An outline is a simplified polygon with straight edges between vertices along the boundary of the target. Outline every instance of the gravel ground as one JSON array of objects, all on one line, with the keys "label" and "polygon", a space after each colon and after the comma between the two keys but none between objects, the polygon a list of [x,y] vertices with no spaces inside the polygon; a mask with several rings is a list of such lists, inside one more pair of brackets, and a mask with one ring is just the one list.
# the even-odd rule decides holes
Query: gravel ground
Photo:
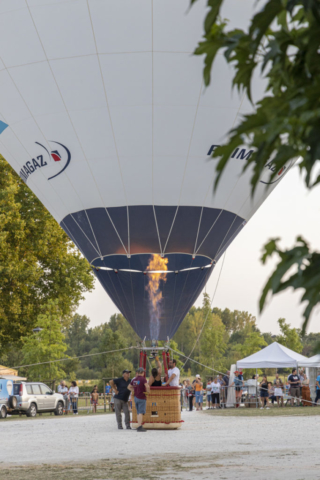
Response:
[{"label": "gravel ground", "polygon": [[183,412],[185,422],[179,431],[150,431],[142,433],[117,429],[114,415],[56,417],[31,419],[27,421],[11,420],[0,423],[0,478],[13,479],[66,479],[70,480],[99,479],[177,479],[216,478],[223,479],[252,478],[291,480],[320,479],[319,416],[255,417],[226,417],[197,412]]}]

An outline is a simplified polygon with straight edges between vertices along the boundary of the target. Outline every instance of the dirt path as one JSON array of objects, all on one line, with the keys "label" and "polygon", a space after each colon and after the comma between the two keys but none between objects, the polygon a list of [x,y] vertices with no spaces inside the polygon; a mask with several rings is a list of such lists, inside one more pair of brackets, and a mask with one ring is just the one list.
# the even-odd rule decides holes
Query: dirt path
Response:
[{"label": "dirt path", "polygon": [[318,440],[319,416],[253,417],[226,417],[186,411],[183,415],[185,422],[180,431],[149,431],[142,435],[135,431],[117,430],[114,415],[85,416],[55,418],[5,422],[1,423],[0,458],[0,478],[20,480],[51,479],[68,480],[170,479],[239,479],[263,479],[300,480],[320,478],[320,445]]}]

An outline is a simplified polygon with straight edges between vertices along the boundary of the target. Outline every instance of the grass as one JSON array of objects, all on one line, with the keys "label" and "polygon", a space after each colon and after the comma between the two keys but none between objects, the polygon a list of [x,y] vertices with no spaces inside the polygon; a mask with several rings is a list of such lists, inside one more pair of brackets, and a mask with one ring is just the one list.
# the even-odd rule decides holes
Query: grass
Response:
[{"label": "grass", "polygon": [[[5,418],[7,419],[0,419],[0,426],[4,422],[17,421],[17,420],[21,421],[28,420],[33,421],[54,418],[69,418],[74,417],[73,413],[72,412],[67,415],[59,416],[55,416],[54,413],[50,414],[51,413],[42,413],[41,415],[37,414],[37,416],[33,418],[28,417],[24,414],[23,413],[21,417],[18,415],[13,415],[10,417]],[[102,410],[98,410],[96,414],[95,415],[104,415],[112,413],[107,406],[107,410],[105,413],[103,409]],[[94,415],[92,412],[87,413],[87,410],[83,410],[79,411],[79,416],[88,415]]]},{"label": "grass", "polygon": [[208,410],[204,410],[203,413],[209,415],[217,416],[234,417],[259,417],[282,416],[320,416],[320,408],[314,407],[284,407],[280,408],[276,407],[272,407],[268,410],[264,409],[260,411],[260,408],[245,408],[241,407],[236,409],[234,408],[226,409]]}]

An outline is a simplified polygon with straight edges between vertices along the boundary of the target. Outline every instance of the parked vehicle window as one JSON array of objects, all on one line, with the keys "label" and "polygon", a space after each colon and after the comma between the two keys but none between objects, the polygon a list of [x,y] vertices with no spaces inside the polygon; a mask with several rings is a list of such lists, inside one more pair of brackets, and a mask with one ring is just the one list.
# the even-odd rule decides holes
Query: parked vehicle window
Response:
[{"label": "parked vehicle window", "polygon": [[26,385],[26,389],[28,394],[31,395],[33,394],[32,387],[31,385]]},{"label": "parked vehicle window", "polygon": [[52,391],[47,385],[43,384],[40,385],[42,394],[46,394],[48,395],[52,393]]},{"label": "parked vehicle window", "polygon": [[13,395],[19,395],[19,392],[20,384],[13,384]]},{"label": "parked vehicle window", "polygon": [[33,384],[32,386],[33,394],[37,395],[40,394],[41,394],[40,387],[38,384]]}]

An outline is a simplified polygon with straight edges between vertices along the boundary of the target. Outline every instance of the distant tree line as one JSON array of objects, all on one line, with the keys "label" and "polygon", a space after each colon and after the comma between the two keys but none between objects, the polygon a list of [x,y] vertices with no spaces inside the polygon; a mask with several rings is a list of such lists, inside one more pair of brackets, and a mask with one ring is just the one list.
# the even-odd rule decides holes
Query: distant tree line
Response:
[{"label": "distant tree line", "polygon": [[[46,306],[46,311],[38,316],[37,325],[41,330],[20,340],[18,344],[12,343],[5,354],[0,355],[0,363],[9,366],[27,365],[45,362],[49,363],[19,369],[19,374],[26,375],[29,379],[45,381],[67,379],[97,380],[117,376],[126,368],[133,370],[139,363],[139,349],[131,349],[118,352],[95,355],[101,352],[107,352],[138,346],[140,339],[121,314],[115,314],[104,324],[90,328],[90,318],[75,313],[67,323],[62,320],[59,302],[50,301]],[[320,333],[312,333],[302,336],[300,330],[292,327],[282,317],[278,320],[280,335],[273,335],[269,332],[262,332],[258,329],[255,317],[248,312],[228,309],[210,308],[209,296],[205,293],[202,308],[192,307],[170,343],[173,349],[188,356],[193,349],[191,358],[213,369],[224,372],[238,360],[254,353],[276,341],[297,352],[310,356],[315,353],[315,348],[320,340]],[[185,363],[186,358],[175,354],[183,375],[193,376],[198,373],[205,377],[213,372],[189,360]],[[66,362],[55,362],[62,358],[68,358]],[[202,328],[202,333],[198,342],[196,341]],[[148,373],[152,363],[147,363]]]}]

